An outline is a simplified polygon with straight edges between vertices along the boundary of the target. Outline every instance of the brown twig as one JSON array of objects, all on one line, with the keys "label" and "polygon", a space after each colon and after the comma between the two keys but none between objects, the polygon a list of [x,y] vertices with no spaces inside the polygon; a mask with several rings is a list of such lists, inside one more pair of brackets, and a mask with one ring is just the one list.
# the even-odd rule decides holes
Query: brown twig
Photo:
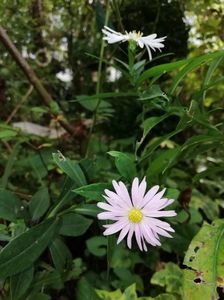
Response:
[{"label": "brown twig", "polygon": [[4,45],[8,51],[22,70],[27,77],[30,82],[39,94],[41,97],[45,105],[49,107],[51,113],[65,130],[72,136],[74,132],[73,127],[70,126],[66,120],[66,119],[62,114],[58,115],[51,111],[54,102],[51,96],[45,88],[33,70],[27,62],[22,56],[9,37],[4,28],[0,26],[0,40]]},{"label": "brown twig", "polygon": [[9,116],[8,117],[6,121],[6,124],[10,123],[13,118],[16,114],[20,108],[26,101],[30,95],[31,95],[33,90],[33,86],[31,85],[26,93],[21,100],[13,110]]}]

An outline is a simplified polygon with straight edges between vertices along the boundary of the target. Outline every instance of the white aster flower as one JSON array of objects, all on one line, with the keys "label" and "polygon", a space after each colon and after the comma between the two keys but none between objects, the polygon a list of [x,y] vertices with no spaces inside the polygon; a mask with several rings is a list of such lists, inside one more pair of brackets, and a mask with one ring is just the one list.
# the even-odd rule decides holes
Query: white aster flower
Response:
[{"label": "white aster flower", "polygon": [[136,42],[140,48],[146,47],[147,51],[148,51],[149,59],[152,60],[151,48],[155,52],[158,48],[160,52],[162,47],[165,47],[163,43],[166,37],[157,38],[157,34],[152,34],[147,36],[143,36],[143,33],[134,31],[130,32],[125,32],[125,34],[124,34],[117,32],[106,26],[104,26],[104,29],[101,29],[105,36],[102,38],[105,40],[110,44],[132,40]]},{"label": "white aster flower", "polygon": [[134,233],[138,245],[141,251],[147,251],[146,242],[154,246],[160,246],[161,244],[159,239],[159,235],[167,237],[173,237],[167,232],[175,232],[168,223],[157,218],[160,217],[171,217],[176,215],[175,210],[169,210],[165,211],[161,210],[175,201],[171,199],[163,198],[166,189],[164,189],[158,193],[159,187],[158,185],[154,186],[146,193],[146,182],[145,177],[139,185],[139,178],[134,178],[131,189],[131,198],[126,187],[123,182],[112,181],[115,192],[106,189],[105,192],[106,196],[102,195],[108,203],[102,202],[97,203],[97,206],[106,211],[98,214],[98,219],[116,221],[112,224],[104,225],[106,229],[103,234],[106,235],[110,235],[120,231],[119,237],[116,244],[120,243],[127,235],[127,244],[130,249],[132,245],[132,237]]}]

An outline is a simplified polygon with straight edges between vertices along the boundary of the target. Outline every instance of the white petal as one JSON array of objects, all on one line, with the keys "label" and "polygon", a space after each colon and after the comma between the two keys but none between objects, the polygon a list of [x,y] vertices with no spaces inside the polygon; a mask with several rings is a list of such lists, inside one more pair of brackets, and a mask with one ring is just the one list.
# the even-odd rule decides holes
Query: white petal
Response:
[{"label": "white petal", "polygon": [[140,48],[143,48],[144,46],[144,42],[140,39],[142,38],[138,38],[137,41],[138,44]]},{"label": "white petal", "polygon": [[149,60],[152,60],[152,56],[151,51],[148,45],[146,43],[145,45],[149,56]]}]

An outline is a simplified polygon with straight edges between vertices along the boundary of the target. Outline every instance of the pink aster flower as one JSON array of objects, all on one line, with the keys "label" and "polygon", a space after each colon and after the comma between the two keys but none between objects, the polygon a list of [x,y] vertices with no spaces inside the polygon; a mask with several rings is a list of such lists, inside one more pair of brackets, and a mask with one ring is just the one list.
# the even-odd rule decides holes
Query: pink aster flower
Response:
[{"label": "pink aster flower", "polygon": [[131,189],[131,197],[123,182],[112,181],[115,192],[106,189],[105,192],[106,196],[102,195],[108,203],[102,202],[97,203],[97,206],[105,211],[98,214],[98,219],[103,220],[110,220],[115,222],[113,224],[103,225],[106,229],[103,234],[106,235],[110,235],[120,231],[119,237],[116,244],[120,243],[127,235],[127,244],[130,249],[132,245],[132,238],[134,233],[138,245],[141,251],[147,251],[146,242],[154,246],[160,246],[161,244],[159,239],[159,235],[167,237],[172,237],[168,232],[175,232],[168,223],[159,219],[161,217],[171,217],[176,215],[175,210],[164,210],[162,209],[171,204],[175,200],[171,199],[163,198],[165,191],[165,189],[159,192],[159,185],[154,186],[146,193],[146,185],[147,187],[145,177],[140,184],[138,178],[134,178]]},{"label": "pink aster flower", "polygon": [[125,34],[123,34],[119,32],[117,32],[106,26],[102,29],[102,31],[104,35],[103,39],[107,41],[110,45],[111,44],[119,42],[123,42],[131,40],[136,42],[139,47],[142,48],[145,46],[148,52],[149,58],[151,61],[152,59],[151,49],[155,52],[157,48],[160,52],[162,47],[165,47],[163,43],[166,37],[157,38],[157,34],[155,33],[147,36],[143,36],[143,33],[134,31],[130,32],[125,32]]}]

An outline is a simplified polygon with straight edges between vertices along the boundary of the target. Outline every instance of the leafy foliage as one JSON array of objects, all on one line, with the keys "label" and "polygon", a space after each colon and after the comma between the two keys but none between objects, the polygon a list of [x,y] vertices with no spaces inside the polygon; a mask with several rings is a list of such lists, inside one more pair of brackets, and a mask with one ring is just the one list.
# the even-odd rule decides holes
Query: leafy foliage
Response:
[{"label": "leafy foliage", "polygon": [[[82,0],[10,1],[2,0],[0,6],[0,21],[12,42],[40,79],[39,85],[44,85],[52,99],[48,107],[35,89],[35,81],[28,81],[21,70],[21,66],[4,46],[0,35],[0,102],[2,106],[0,113],[0,171],[0,298],[14,300],[48,299],[107,300],[193,300],[222,299],[224,283],[223,256],[223,208],[224,181],[223,176],[224,130],[223,121],[223,39],[220,30],[222,22],[222,2],[206,1],[189,2],[160,0],[155,2],[127,0],[123,1],[86,1]],[[175,199],[172,207],[178,214],[169,220],[175,231],[172,239],[162,239],[162,247],[151,247],[147,253],[140,253],[135,243],[130,251],[124,241],[117,245],[115,235],[107,237],[102,235],[102,222],[97,220],[97,215],[101,210],[95,205],[99,201],[104,201],[104,189],[112,189],[111,180],[123,180],[129,189],[134,176],[142,179],[145,175],[149,186],[158,185],[166,188],[165,198]],[[160,36],[167,36],[163,55],[153,54],[153,60],[148,62],[148,56],[141,48],[129,47],[127,43],[107,45],[102,40],[101,30],[105,23],[117,31],[132,30],[142,30],[145,36],[155,32]],[[187,41],[189,27],[186,22],[194,24]]]}]

